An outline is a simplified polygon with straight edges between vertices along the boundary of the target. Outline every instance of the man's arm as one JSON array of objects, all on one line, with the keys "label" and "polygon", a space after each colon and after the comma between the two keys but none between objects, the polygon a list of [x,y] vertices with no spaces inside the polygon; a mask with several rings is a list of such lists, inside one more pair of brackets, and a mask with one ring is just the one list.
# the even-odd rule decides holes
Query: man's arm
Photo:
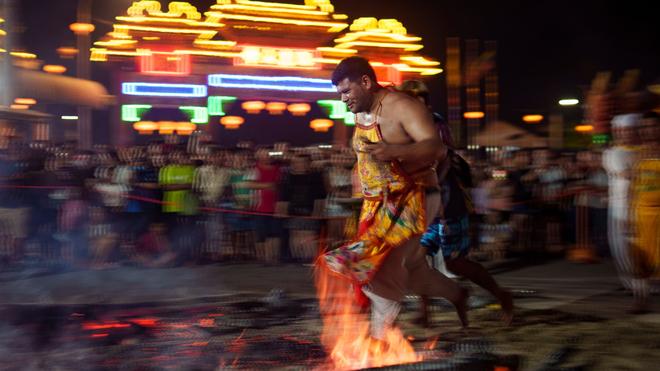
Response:
[{"label": "man's arm", "polygon": [[407,144],[376,144],[367,146],[366,150],[371,152],[376,159],[383,161],[399,160],[403,163],[416,164],[424,165],[439,160],[443,160],[446,156],[447,150],[443,143],[438,131],[433,121],[432,116],[428,109],[420,102],[411,98],[406,97],[393,102],[393,107],[394,119],[400,122],[405,132],[413,141],[413,143]]}]

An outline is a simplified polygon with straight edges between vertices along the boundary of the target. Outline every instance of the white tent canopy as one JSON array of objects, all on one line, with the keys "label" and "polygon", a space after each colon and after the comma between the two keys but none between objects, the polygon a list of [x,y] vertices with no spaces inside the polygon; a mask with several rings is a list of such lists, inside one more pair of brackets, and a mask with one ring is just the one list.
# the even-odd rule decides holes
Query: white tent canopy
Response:
[{"label": "white tent canopy", "polygon": [[94,108],[103,108],[112,102],[112,98],[103,85],[93,81],[64,76],[60,76],[34,71],[23,69],[15,69],[13,79],[13,92],[15,96],[28,97],[36,99],[39,101],[46,101],[55,103],[86,106]]}]

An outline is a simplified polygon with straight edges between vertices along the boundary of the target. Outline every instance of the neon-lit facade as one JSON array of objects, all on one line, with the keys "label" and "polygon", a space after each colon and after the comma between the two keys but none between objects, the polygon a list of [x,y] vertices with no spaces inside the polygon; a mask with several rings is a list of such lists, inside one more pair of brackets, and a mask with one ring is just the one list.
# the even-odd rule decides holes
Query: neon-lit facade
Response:
[{"label": "neon-lit facade", "polygon": [[[177,107],[202,131],[220,125],[220,119],[232,115],[247,115],[241,107],[243,102],[256,101],[267,103],[259,112],[275,116],[282,116],[305,122],[308,131],[310,121],[317,119],[335,120],[332,131],[336,133],[341,127],[354,125],[354,117],[343,103],[337,100],[336,90],[329,79],[333,69],[345,57],[358,55],[370,59],[381,84],[397,84],[406,79],[420,79],[442,73],[441,63],[418,53],[424,47],[421,36],[411,35],[402,23],[394,19],[359,18],[351,20],[348,15],[337,12],[330,0],[299,0],[300,4],[245,0],[217,0],[209,9],[199,9],[189,3],[175,1],[168,4],[150,0],[134,1],[125,13],[117,16],[111,32],[95,42],[91,52],[91,61],[108,64],[117,84],[114,93],[118,96],[120,129],[119,142],[130,142],[134,132],[132,124],[142,121],[146,111]],[[231,118],[224,127],[234,129],[243,128]],[[177,132],[165,125],[159,127],[158,133]],[[293,118],[302,113],[290,107],[307,107],[302,118]],[[246,125],[261,116],[250,115],[243,118]]]},{"label": "neon-lit facade", "polygon": [[127,82],[122,84],[122,94],[127,95],[145,96],[154,97],[171,97],[186,98],[205,97],[207,94],[207,87],[204,85],[182,84],[156,83],[136,82]]}]

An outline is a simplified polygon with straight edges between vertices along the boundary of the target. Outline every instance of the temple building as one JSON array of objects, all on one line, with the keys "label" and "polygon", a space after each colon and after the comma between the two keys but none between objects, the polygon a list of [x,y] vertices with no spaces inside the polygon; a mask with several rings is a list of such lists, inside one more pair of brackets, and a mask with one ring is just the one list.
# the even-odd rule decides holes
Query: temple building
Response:
[{"label": "temple building", "polygon": [[[105,64],[113,85],[107,88],[118,97],[112,116],[112,144],[132,144],[140,135],[167,134],[175,133],[184,135],[196,130],[207,131],[215,139],[240,137],[246,124],[267,126],[269,121],[289,122],[293,130],[305,129],[313,136],[303,139],[318,142],[347,142],[354,117],[341,102],[330,80],[331,73],[342,58],[357,55],[368,58],[376,71],[380,83],[384,85],[398,84],[405,79],[421,79],[441,73],[440,62],[425,57],[419,53],[423,46],[421,37],[409,34],[402,23],[394,19],[380,19],[364,17],[351,20],[347,15],[336,12],[330,0],[305,0],[303,4],[241,0],[219,0],[205,12],[186,2],[171,2],[165,10],[159,1],[144,0],[134,2],[125,15],[117,17],[112,31],[94,43],[91,53],[91,61]],[[278,140],[272,135],[286,135],[281,126],[269,135],[267,131],[260,131],[265,139]]]}]

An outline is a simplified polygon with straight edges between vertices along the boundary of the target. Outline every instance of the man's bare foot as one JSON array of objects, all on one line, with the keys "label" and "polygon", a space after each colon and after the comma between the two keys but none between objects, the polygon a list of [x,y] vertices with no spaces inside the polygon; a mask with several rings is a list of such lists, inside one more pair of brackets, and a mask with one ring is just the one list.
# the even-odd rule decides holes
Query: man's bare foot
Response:
[{"label": "man's bare foot", "polygon": [[468,308],[469,290],[465,288],[461,288],[461,294],[459,298],[456,303],[454,303],[455,307],[463,328],[468,328],[469,324],[467,313]]},{"label": "man's bare foot", "polygon": [[510,326],[513,322],[514,314],[514,309],[513,298],[512,293],[506,290],[502,290],[502,291],[498,298],[503,312],[502,319],[506,326]]}]

